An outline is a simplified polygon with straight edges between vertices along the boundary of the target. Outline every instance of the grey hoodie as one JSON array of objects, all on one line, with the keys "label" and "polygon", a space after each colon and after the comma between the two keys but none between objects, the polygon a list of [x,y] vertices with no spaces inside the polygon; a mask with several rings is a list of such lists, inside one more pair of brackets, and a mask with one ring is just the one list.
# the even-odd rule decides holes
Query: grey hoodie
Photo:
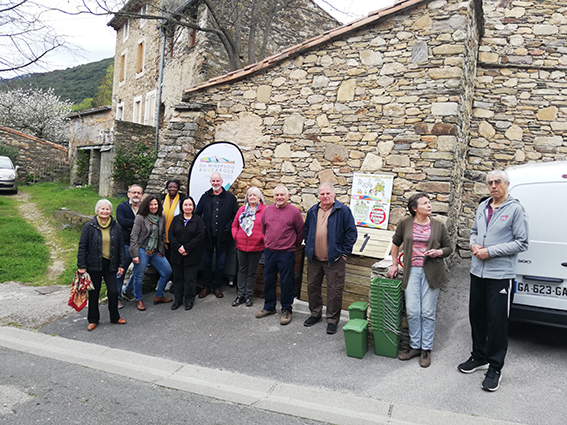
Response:
[{"label": "grey hoodie", "polygon": [[470,245],[478,244],[487,249],[490,257],[482,261],[473,255],[471,262],[471,274],[481,278],[494,279],[503,279],[514,278],[516,274],[517,253],[528,250],[528,226],[527,217],[524,209],[517,199],[508,196],[504,203],[494,211],[490,222],[487,227],[488,206],[492,198],[486,200],[480,204],[471,230]]}]

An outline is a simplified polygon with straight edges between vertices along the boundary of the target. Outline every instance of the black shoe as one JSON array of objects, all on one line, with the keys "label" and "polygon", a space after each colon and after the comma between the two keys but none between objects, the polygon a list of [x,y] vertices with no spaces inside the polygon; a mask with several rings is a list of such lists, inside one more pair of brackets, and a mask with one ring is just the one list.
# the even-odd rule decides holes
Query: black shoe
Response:
[{"label": "black shoe", "polygon": [[482,389],[486,391],[494,392],[494,391],[498,390],[500,381],[502,376],[500,371],[498,371],[492,367],[489,367],[482,384]]},{"label": "black shoe", "polygon": [[246,297],[245,301],[246,307],[252,307],[253,305],[253,301],[251,297]]},{"label": "black shoe", "polygon": [[309,316],[304,322],[304,326],[309,327],[310,327],[321,321],[322,319],[321,317]]},{"label": "black shoe", "polygon": [[337,324],[332,323],[328,323],[327,326],[327,334],[332,335],[332,334],[336,334],[337,330]]},{"label": "black shoe", "polygon": [[176,310],[180,307],[181,303],[174,302],[171,307],[172,310]]},{"label": "black shoe", "polygon": [[458,370],[462,372],[467,374],[472,373],[478,370],[484,370],[488,369],[488,362],[475,359],[471,356],[468,360],[458,365]]},{"label": "black shoe", "polygon": [[191,310],[193,307],[193,302],[187,302],[185,306],[185,310]]},{"label": "black shoe", "polygon": [[235,307],[236,307],[244,303],[245,303],[245,301],[244,297],[237,296],[235,300],[232,302],[232,306]]}]

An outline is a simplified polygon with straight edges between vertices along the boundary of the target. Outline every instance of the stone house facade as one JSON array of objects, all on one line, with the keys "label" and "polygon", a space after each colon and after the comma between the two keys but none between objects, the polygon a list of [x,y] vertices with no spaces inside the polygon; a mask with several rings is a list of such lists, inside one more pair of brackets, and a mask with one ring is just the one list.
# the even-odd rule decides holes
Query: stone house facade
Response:
[{"label": "stone house facade", "polygon": [[89,166],[87,172],[92,181],[93,175],[100,175],[100,169],[94,170],[95,166],[100,167],[101,149],[112,145],[113,120],[111,113],[111,106],[104,106],[76,112],[67,115],[70,121],[69,163],[71,166],[71,173],[70,184],[90,183],[82,176],[77,176],[77,154],[81,150],[89,155]]},{"label": "stone house facade", "polygon": [[67,165],[67,149],[61,145],[46,141],[19,131],[4,127],[0,127],[0,143],[5,144],[19,151],[17,164],[20,168],[18,174],[20,181],[25,181],[29,178],[34,180],[49,173]]},{"label": "stone house facade", "polygon": [[[162,51],[164,55],[163,79],[160,112],[165,123],[169,120],[175,104],[180,103],[182,90],[231,70],[227,55],[216,35],[178,26],[168,27],[164,44],[159,28],[159,21],[154,19],[138,19],[135,15],[159,15],[160,0],[130,0],[109,23],[116,31],[115,70],[113,88],[113,115],[116,119],[152,126],[156,126],[156,119],[160,66]],[[293,8],[282,12],[276,16],[271,26],[271,33],[266,49],[268,56],[282,49],[319,34],[324,31],[339,26],[338,22],[310,0],[298,0]],[[201,26],[210,27],[211,16],[206,7],[198,0],[187,0],[180,3],[176,13],[192,15]],[[242,40],[236,40],[243,45],[241,50],[246,52],[247,20],[244,16]],[[251,0],[245,0],[243,4],[249,4]],[[243,59],[243,67],[248,64]]]},{"label": "stone house facade", "polygon": [[468,256],[468,230],[479,198],[487,192],[482,180],[488,170],[533,161],[564,159],[567,146],[566,70],[567,9],[561,1],[439,0],[406,0],[297,46],[288,49],[252,67],[223,76],[185,91],[183,98],[186,104],[176,109],[160,149],[148,191],[159,191],[167,178],[178,178],[185,183],[192,158],[200,148],[216,141],[230,141],[242,148],[247,166],[232,189],[241,199],[249,185],[257,185],[268,195],[274,186],[283,181],[290,189],[292,202],[305,211],[315,203],[318,183],[328,181],[335,183],[339,200],[348,204],[354,171],[395,175],[389,227],[393,228],[406,213],[407,198],[419,190],[431,194],[434,213],[445,221],[461,256]]}]

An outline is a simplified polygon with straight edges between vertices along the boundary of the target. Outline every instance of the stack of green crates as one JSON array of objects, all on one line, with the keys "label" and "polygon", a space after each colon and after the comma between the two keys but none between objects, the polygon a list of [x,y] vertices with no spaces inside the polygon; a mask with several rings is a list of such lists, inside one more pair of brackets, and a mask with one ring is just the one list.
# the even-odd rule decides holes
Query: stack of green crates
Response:
[{"label": "stack of green crates", "polygon": [[371,297],[370,301],[371,309],[371,322],[374,339],[375,349],[376,354],[389,357],[397,357],[398,351],[399,338],[401,330],[402,294],[401,285],[401,281],[381,278],[373,278],[371,281]]}]

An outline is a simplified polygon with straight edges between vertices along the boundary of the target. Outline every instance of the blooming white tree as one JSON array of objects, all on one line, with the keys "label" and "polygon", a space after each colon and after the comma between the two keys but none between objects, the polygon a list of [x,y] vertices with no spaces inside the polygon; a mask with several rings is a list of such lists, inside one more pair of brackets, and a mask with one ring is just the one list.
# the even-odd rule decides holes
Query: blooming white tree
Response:
[{"label": "blooming white tree", "polygon": [[46,91],[31,88],[26,90],[20,89],[0,92],[0,126],[11,128],[47,141],[67,146],[69,139],[69,131],[67,114],[71,111],[72,103],[68,101],[62,101],[59,96],[55,95],[52,89]]}]

